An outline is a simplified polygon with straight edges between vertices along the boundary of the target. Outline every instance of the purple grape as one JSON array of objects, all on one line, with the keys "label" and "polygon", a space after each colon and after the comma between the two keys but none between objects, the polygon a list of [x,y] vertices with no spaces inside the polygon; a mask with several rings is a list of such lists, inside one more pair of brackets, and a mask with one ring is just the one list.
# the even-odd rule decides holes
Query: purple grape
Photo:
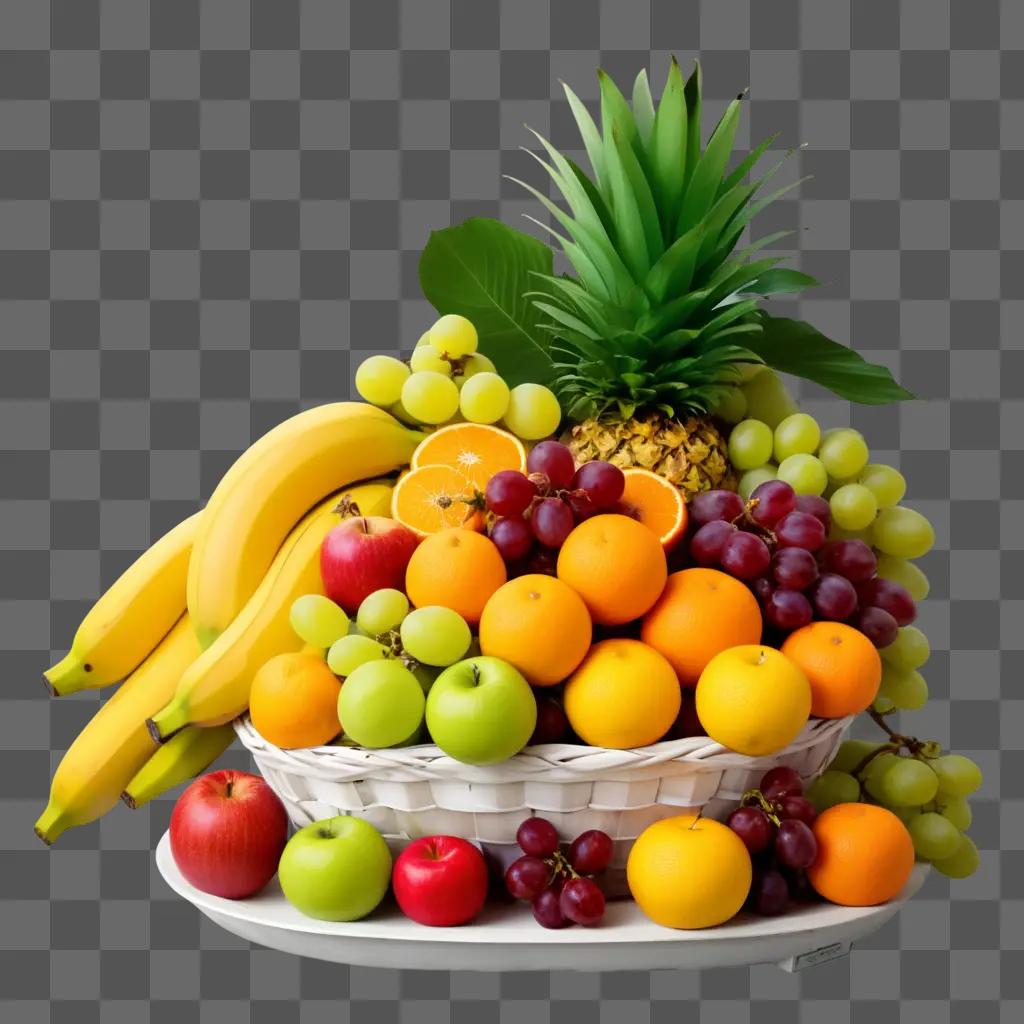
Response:
[{"label": "purple grape", "polygon": [[722,551],[725,544],[739,529],[731,523],[719,520],[715,520],[702,525],[694,534],[690,543],[690,554],[698,565],[706,567],[717,567],[720,563]]},{"label": "purple grape", "polygon": [[497,515],[504,516],[520,515],[526,510],[537,493],[537,488],[526,476],[516,470],[503,470],[491,477],[486,486],[485,497],[488,508]]},{"label": "purple grape", "polygon": [[769,567],[771,557],[767,545],[758,537],[750,533],[739,531],[726,540],[721,552],[720,563],[724,570],[738,579],[751,580],[763,575]]},{"label": "purple grape", "polygon": [[498,549],[504,561],[509,562],[525,557],[533,547],[534,535],[529,523],[520,516],[508,516],[497,520],[491,529],[490,538]]},{"label": "purple grape", "polygon": [[555,827],[549,820],[538,817],[532,817],[523,821],[518,828],[516,836],[517,842],[525,854],[540,858],[551,857],[559,847],[559,837]]},{"label": "purple grape", "polygon": [[777,916],[785,912],[789,903],[789,887],[785,878],[778,870],[768,869],[755,873],[748,902],[751,909],[760,916]]},{"label": "purple grape", "polygon": [[587,875],[594,875],[603,872],[610,864],[614,851],[614,842],[605,832],[598,830],[587,830],[579,835],[572,843],[568,852],[568,861],[577,872]]},{"label": "purple grape", "polygon": [[820,619],[839,621],[847,620],[857,609],[858,595],[853,585],[845,577],[832,573],[823,573],[810,592],[811,599],[815,611]]},{"label": "purple grape", "polygon": [[529,741],[529,745],[562,742],[565,738],[568,728],[568,720],[563,708],[555,699],[546,696],[540,697],[535,690],[534,694],[537,705],[537,723]]},{"label": "purple grape", "polygon": [[856,584],[867,581],[874,577],[877,570],[877,560],[870,546],[858,538],[828,542],[821,551],[822,566],[827,570],[842,576]]},{"label": "purple grape", "polygon": [[567,489],[572,483],[575,472],[575,464],[573,456],[568,447],[556,441],[549,440],[540,442],[531,450],[527,460],[527,469],[529,473],[540,473],[547,477],[551,487],[555,489]]},{"label": "purple grape", "polygon": [[560,498],[543,498],[534,506],[530,520],[533,533],[539,542],[549,548],[560,548],[575,525],[573,514],[568,504]]},{"label": "purple grape", "polygon": [[796,497],[796,509],[814,516],[821,521],[827,532],[831,525],[831,509],[828,501],[817,495],[803,494]]},{"label": "purple grape", "polygon": [[888,612],[881,608],[872,606],[861,609],[851,621],[852,625],[866,636],[876,648],[880,649],[888,646],[895,641],[898,633],[898,624],[895,618]]},{"label": "purple grape", "polygon": [[721,521],[733,521],[743,514],[744,502],[736,492],[722,489],[715,489],[698,493],[690,502],[688,509],[691,520],[696,527],[710,522]]},{"label": "purple grape", "polygon": [[783,481],[769,480],[757,486],[751,494],[752,507],[749,515],[760,525],[770,527],[796,508],[796,494],[792,487]]},{"label": "purple grape", "polygon": [[773,528],[780,548],[792,548],[803,549],[809,552],[817,551],[826,541],[826,531],[819,519],[808,513],[795,510],[782,517]]},{"label": "purple grape", "polygon": [[557,552],[549,548],[541,547],[534,550],[527,560],[526,569],[528,573],[555,576],[557,569]]},{"label": "purple grape", "polygon": [[509,893],[517,899],[532,901],[548,887],[551,874],[551,870],[543,860],[534,856],[524,856],[519,858],[510,865],[505,873],[505,884]]},{"label": "purple grape", "polygon": [[762,605],[769,600],[775,589],[775,584],[768,577],[760,577],[752,582],[750,586],[754,594]]},{"label": "purple grape", "polygon": [[559,896],[559,908],[564,917],[582,926],[593,926],[600,922],[605,912],[605,898],[599,887],[589,878],[570,878],[564,885]]},{"label": "purple grape", "polygon": [[538,923],[545,928],[558,929],[568,926],[569,922],[563,914],[560,905],[560,894],[551,889],[547,889],[539,894],[532,902],[533,915]]},{"label": "purple grape", "polygon": [[738,808],[732,812],[727,821],[727,825],[743,842],[749,852],[753,855],[765,850],[769,845],[772,839],[774,830],[770,820],[762,809],[758,807],[751,806]]},{"label": "purple grape", "polygon": [[778,586],[788,590],[801,591],[806,589],[817,580],[819,573],[817,562],[809,551],[796,547],[785,547],[776,551],[772,559],[771,574],[774,581]]},{"label": "purple grape", "polygon": [[787,794],[778,801],[778,811],[780,818],[798,820],[809,826],[813,824],[818,815],[817,809],[812,802],[802,795],[794,794]]},{"label": "purple grape", "polygon": [[771,769],[762,776],[758,787],[767,801],[775,802],[788,795],[803,795],[803,785],[799,773],[789,766],[782,765]]},{"label": "purple grape", "polygon": [[790,632],[809,624],[813,618],[813,609],[809,600],[798,590],[778,589],[764,602],[764,614],[769,623],[779,629]]},{"label": "purple grape", "polygon": [[582,491],[574,492],[570,491],[566,499],[568,502],[572,511],[576,522],[581,522],[594,516],[603,511],[595,506],[588,494]]},{"label": "purple grape", "polygon": [[817,854],[817,841],[809,826],[802,821],[794,818],[782,819],[776,834],[774,850],[779,861],[785,867],[796,869],[805,869],[815,862]]},{"label": "purple grape", "polygon": [[583,464],[576,472],[572,484],[572,489],[585,491],[595,506],[602,510],[610,508],[621,498],[625,487],[625,476],[619,468],[609,463],[598,460]]},{"label": "purple grape", "polygon": [[899,583],[878,577],[860,584],[857,588],[857,595],[863,607],[873,606],[888,612],[896,621],[898,626],[909,626],[916,618],[916,604],[907,590]]}]

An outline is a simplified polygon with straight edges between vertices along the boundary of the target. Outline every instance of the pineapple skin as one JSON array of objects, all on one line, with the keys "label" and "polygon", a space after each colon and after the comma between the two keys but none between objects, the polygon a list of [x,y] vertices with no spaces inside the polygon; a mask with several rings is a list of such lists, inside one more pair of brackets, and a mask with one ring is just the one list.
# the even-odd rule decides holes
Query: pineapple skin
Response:
[{"label": "pineapple skin", "polygon": [[735,489],[736,482],[727,453],[727,441],[716,425],[708,418],[671,419],[657,412],[624,420],[614,420],[609,418],[589,419],[572,427],[562,439],[572,452],[577,464],[600,459],[624,469],[638,467],[653,471],[679,487],[685,500],[705,490],[717,488]]}]

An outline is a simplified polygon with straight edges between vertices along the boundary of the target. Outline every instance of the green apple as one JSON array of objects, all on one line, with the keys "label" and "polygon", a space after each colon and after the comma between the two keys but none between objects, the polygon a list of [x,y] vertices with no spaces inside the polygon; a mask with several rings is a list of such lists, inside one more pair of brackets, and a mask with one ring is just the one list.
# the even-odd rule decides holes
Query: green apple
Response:
[{"label": "green apple", "polygon": [[339,717],[346,736],[362,747],[381,748],[400,745],[416,732],[423,720],[425,703],[424,690],[414,674],[397,659],[368,661],[358,667],[344,680],[338,700]]},{"label": "green apple", "polygon": [[299,911],[310,917],[331,921],[351,921],[363,918],[377,907],[388,890],[392,866],[391,854],[380,832],[365,820],[349,816],[338,816],[305,826],[294,834],[283,851],[278,868],[278,878],[285,896]]},{"label": "green apple", "polygon": [[519,671],[507,662],[494,657],[481,656],[464,660],[448,668],[435,681],[426,700],[426,724],[433,741],[449,756],[465,763],[481,765],[498,763],[511,757],[528,743],[536,724],[536,704],[531,688]]}]

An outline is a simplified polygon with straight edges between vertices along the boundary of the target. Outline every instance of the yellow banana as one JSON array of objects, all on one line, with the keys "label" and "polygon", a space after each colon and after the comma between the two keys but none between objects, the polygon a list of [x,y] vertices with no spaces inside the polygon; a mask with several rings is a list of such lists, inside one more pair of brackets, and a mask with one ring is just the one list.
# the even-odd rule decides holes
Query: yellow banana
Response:
[{"label": "yellow banana", "polygon": [[302,649],[303,643],[292,630],[289,619],[291,605],[299,595],[323,592],[319,556],[322,540],[346,513],[339,509],[339,500],[347,497],[358,506],[363,515],[381,515],[389,507],[392,484],[376,482],[350,488],[336,494],[309,513],[288,536],[258,588],[226,629],[183,674],[173,698],[150,720],[149,727],[154,738],[164,739],[188,725],[214,726],[225,723],[246,710],[252,677],[267,660],[279,654]]},{"label": "yellow banana", "polygon": [[408,429],[386,411],[365,404],[343,402],[316,407],[292,417],[255,442],[235,463],[212,494],[195,540],[188,573],[187,600],[189,612],[203,647],[209,646],[231,623],[255,591],[290,530],[311,507],[341,486],[392,472],[408,462],[422,435]]},{"label": "yellow banana", "polygon": [[92,718],[66,752],[53,777],[48,805],[35,825],[35,831],[48,845],[69,827],[86,824],[100,817],[116,804],[125,786],[157,748],[147,728],[147,718],[170,699],[183,672],[200,654],[199,645],[187,616],[182,616],[164,639]]},{"label": "yellow banana", "polygon": [[77,630],[69,654],[44,673],[44,681],[53,695],[65,695],[84,689],[97,689],[121,680],[136,669],[166,635],[185,612],[186,582],[191,548],[200,522],[201,513],[196,513],[171,530],[140,556],[95,603]]},{"label": "yellow banana", "polygon": [[155,751],[126,786],[121,798],[128,807],[137,809],[163,793],[205,771],[231,744],[235,735],[233,726],[229,723],[210,728],[191,726],[184,728]]}]

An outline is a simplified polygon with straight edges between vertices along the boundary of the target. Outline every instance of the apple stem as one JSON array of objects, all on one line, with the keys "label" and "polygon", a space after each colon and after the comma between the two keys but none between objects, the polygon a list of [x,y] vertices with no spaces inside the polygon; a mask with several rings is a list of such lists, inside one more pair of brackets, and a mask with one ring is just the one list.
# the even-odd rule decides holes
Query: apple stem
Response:
[{"label": "apple stem", "polygon": [[231,798],[233,789],[233,780],[229,779],[226,784],[225,791],[225,795],[227,798]]},{"label": "apple stem", "polygon": [[480,672],[479,667],[474,662],[471,666],[471,669],[473,676],[474,685],[479,685],[480,679]]}]

